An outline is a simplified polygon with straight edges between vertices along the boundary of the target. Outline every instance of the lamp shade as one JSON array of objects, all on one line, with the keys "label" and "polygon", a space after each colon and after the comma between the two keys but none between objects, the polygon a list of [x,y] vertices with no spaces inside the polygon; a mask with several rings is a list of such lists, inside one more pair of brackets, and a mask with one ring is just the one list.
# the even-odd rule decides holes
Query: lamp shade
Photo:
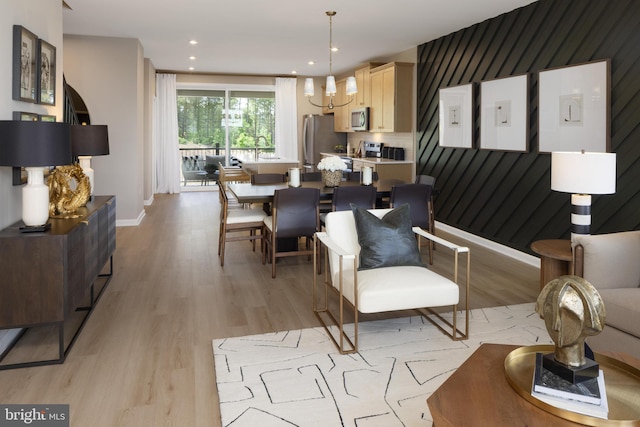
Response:
[{"label": "lamp shade", "polygon": [[24,121],[0,121],[0,166],[13,166],[36,167],[66,165],[72,163],[69,124],[60,122]]},{"label": "lamp shade", "polygon": [[72,152],[73,156],[90,156],[109,155],[109,149],[108,130],[106,125],[70,125],[70,133]]},{"label": "lamp shade", "polygon": [[576,152],[551,152],[551,189],[555,191],[578,194],[614,194],[616,187],[616,153]]},{"label": "lamp shade", "polygon": [[306,78],[304,88],[304,95],[309,97],[314,96],[314,83],[313,78]]}]

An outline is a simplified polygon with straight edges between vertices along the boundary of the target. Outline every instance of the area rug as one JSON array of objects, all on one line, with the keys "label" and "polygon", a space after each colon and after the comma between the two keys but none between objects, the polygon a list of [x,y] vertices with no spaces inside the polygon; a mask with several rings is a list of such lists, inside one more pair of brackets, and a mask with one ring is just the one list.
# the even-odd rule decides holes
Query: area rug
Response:
[{"label": "area rug", "polygon": [[360,323],[360,352],[350,355],[340,355],[322,327],[242,337],[214,340],[213,347],[222,426],[264,427],[349,426],[358,427],[431,426],[433,422],[425,400],[483,343],[527,345],[552,343],[543,322],[535,312],[532,304],[527,304],[472,310],[470,314],[470,340],[452,341],[422,317],[418,316]]}]

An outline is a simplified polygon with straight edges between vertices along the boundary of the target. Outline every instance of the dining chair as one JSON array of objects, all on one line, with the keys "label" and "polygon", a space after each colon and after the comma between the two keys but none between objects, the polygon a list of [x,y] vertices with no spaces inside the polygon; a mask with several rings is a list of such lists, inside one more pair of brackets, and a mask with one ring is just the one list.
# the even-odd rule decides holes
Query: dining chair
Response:
[{"label": "dining chair", "polygon": [[337,211],[350,210],[352,204],[358,207],[369,209],[375,208],[377,191],[376,186],[344,186],[334,188],[332,199],[332,211]]},{"label": "dining chair", "polygon": [[[314,253],[314,249],[311,245],[314,240],[312,235],[320,229],[319,218],[319,201],[320,191],[316,188],[293,187],[275,191],[272,208],[272,215],[264,218],[262,232],[264,236],[262,243],[262,261],[265,265],[268,255],[272,265],[272,277],[276,278],[276,258],[306,255],[310,258]],[[305,246],[301,249],[298,239],[305,237]],[[294,242],[291,247],[283,247],[286,240]]]},{"label": "dining chair", "polygon": [[286,182],[286,174],[270,173],[261,173],[259,174],[251,174],[251,184],[276,184]]},{"label": "dining chair", "polygon": [[[430,228],[431,224],[430,217],[430,204],[432,189],[431,185],[421,184],[403,184],[392,187],[390,197],[390,207],[395,208],[405,204],[409,204],[412,222],[412,227],[419,227],[433,234],[433,230]],[[429,242],[429,263],[433,265],[433,245]]]},{"label": "dining chair", "polygon": [[301,174],[301,181],[306,182],[318,182],[322,181],[322,176],[321,172],[305,172]]},{"label": "dining chair", "polygon": [[434,199],[434,193],[436,192],[435,187],[436,177],[428,175],[421,174],[416,176],[415,184],[421,184],[430,185],[432,188],[429,204],[429,210],[430,232],[435,235],[435,222]]},{"label": "dining chair", "polygon": [[[224,182],[218,181],[219,193],[221,204],[219,234],[218,254],[220,259],[220,265],[224,267],[224,259],[226,242],[248,240],[252,242],[253,250],[255,252],[255,241],[263,239],[262,229],[263,223],[266,214],[261,208],[239,209],[230,209],[228,196],[227,196]],[[249,231],[249,234],[243,234]]]},{"label": "dining chair", "polygon": [[[359,171],[354,171],[350,172],[346,172],[346,180],[349,181],[360,182],[361,172]],[[379,178],[378,172],[373,170],[372,175],[372,180],[376,182]]]}]

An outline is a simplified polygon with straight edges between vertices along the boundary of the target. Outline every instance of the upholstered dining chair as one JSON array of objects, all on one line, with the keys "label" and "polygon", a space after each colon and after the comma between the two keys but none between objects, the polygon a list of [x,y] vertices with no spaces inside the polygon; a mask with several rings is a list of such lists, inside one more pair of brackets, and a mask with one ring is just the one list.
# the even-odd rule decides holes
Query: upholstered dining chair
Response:
[{"label": "upholstered dining chair", "polygon": [[[319,218],[319,201],[320,191],[316,188],[293,187],[275,191],[272,208],[272,215],[264,218],[263,223],[262,261],[264,265],[268,256],[272,265],[272,277],[276,278],[276,258],[306,255],[310,257],[314,255],[313,236],[320,229]],[[284,248],[284,243],[283,239],[293,242],[293,247]],[[305,246],[301,250],[298,238],[305,238]]]},{"label": "upholstered dining chair", "polygon": [[317,182],[322,181],[322,176],[321,172],[305,172],[301,174],[301,181],[306,182]]},{"label": "upholstered dining chair", "polygon": [[435,222],[434,199],[434,193],[436,193],[435,186],[436,181],[436,177],[428,175],[421,174],[416,176],[415,184],[421,184],[430,185],[432,188],[429,204],[429,215],[430,227],[429,231],[433,234],[435,234]]},{"label": "upholstered dining chair", "polygon": [[[361,173],[360,171],[351,171],[353,172],[348,172],[346,175],[346,180],[349,181],[353,181],[358,182],[360,181]],[[379,178],[378,172],[377,171],[373,171],[372,176],[372,180],[376,182]]]},{"label": "upholstered dining chair", "polygon": [[262,173],[258,174],[251,174],[251,184],[275,184],[282,183],[286,182],[286,174],[270,173]]},{"label": "upholstered dining chair", "polygon": [[223,182],[218,181],[219,192],[221,204],[219,234],[218,254],[220,259],[220,265],[224,266],[225,247],[227,242],[246,240],[252,241],[253,251],[255,251],[255,241],[263,239],[262,229],[263,221],[267,214],[260,208],[242,209],[229,209],[229,200]]},{"label": "upholstered dining chair", "polygon": [[[419,227],[433,234],[433,230],[430,227],[430,204],[432,189],[431,185],[421,184],[403,184],[392,187],[390,198],[390,208],[398,207],[404,204],[409,204],[412,222],[412,227]],[[429,263],[433,265],[433,245],[429,242]]]},{"label": "upholstered dining chair", "polygon": [[377,190],[375,186],[345,186],[334,188],[332,199],[332,211],[337,211],[350,210],[352,204],[358,207],[369,209],[375,208]]}]

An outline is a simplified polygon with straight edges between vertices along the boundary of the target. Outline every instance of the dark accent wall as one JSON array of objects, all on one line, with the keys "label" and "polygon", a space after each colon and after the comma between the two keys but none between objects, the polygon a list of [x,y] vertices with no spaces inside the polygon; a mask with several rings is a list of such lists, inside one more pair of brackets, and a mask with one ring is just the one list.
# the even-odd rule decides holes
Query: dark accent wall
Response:
[{"label": "dark accent wall", "polygon": [[[617,153],[617,192],[613,195],[592,196],[592,234],[640,229],[640,0],[541,0],[535,3],[418,46],[417,91],[417,173],[437,176],[436,187],[441,191],[435,202],[436,220],[531,254],[529,246],[535,240],[549,238],[570,238],[570,195],[550,190],[550,153],[538,154],[538,70],[611,58],[611,151]],[[526,73],[529,74],[529,107],[530,112],[529,151],[524,153],[438,147],[438,89]],[[479,129],[479,102],[477,89],[474,104],[474,147],[478,147]]]}]

